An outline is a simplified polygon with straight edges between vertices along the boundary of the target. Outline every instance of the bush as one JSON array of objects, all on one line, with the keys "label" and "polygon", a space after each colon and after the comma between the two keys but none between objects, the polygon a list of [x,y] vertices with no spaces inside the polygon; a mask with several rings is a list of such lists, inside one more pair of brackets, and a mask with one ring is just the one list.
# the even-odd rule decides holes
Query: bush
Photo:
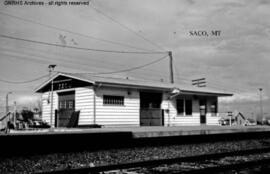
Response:
[{"label": "bush", "polygon": [[21,114],[23,118],[24,119],[22,120],[27,122],[29,120],[33,120],[34,114],[32,111],[28,110],[23,110],[22,109]]}]

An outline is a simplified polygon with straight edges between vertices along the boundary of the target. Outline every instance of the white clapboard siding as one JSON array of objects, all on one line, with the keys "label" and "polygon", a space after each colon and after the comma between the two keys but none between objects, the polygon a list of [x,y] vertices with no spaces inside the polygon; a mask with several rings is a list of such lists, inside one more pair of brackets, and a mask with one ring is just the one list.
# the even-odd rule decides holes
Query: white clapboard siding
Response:
[{"label": "white clapboard siding", "polygon": [[176,98],[172,99],[173,100],[168,100],[168,94],[163,94],[163,100],[161,104],[161,108],[167,110],[165,109],[169,109],[169,113],[165,112],[164,113],[164,125],[167,126],[187,126],[196,125],[200,125],[200,116],[198,112],[198,109],[199,105],[197,100],[192,100],[193,103],[192,104],[193,114],[190,116],[179,116],[177,115],[176,102]]},{"label": "white clapboard siding", "polygon": [[208,125],[219,125],[219,121],[220,117],[216,116],[211,116],[211,114],[207,114],[206,123]]},{"label": "white clapboard siding", "polygon": [[187,126],[196,125],[200,125],[200,116],[197,114],[195,113],[194,112],[192,116],[176,116],[171,119],[171,124],[177,126]]},{"label": "white clapboard siding", "polygon": [[[139,126],[140,110],[140,104],[139,93],[137,90],[113,88],[107,88],[103,87],[105,88],[98,88],[96,91],[96,123],[101,125],[108,126]],[[104,105],[103,102],[103,95],[107,95],[124,96],[124,106],[120,106]],[[131,94],[128,94],[128,90],[129,92]]]},{"label": "white clapboard siding", "polygon": [[94,103],[93,98],[94,94],[93,89],[92,87],[84,87],[80,88],[76,88],[75,93],[75,109],[76,111],[80,111],[79,122],[78,120],[78,125],[85,125],[94,124],[94,116],[93,118],[94,112],[93,107]]},{"label": "white clapboard siding", "polygon": [[[46,122],[50,123],[51,118],[50,114],[51,116],[51,94],[50,92],[46,92],[42,94],[42,120],[46,121]],[[58,108],[58,96],[56,92],[53,92],[53,111],[52,122],[52,126],[54,126],[55,118],[55,110],[59,109]],[[49,99],[49,103],[48,101]]]}]

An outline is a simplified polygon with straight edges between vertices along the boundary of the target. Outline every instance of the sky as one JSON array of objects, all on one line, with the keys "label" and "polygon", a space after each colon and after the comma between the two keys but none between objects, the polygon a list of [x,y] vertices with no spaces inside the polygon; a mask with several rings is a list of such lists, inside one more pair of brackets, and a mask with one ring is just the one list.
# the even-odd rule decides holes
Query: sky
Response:
[{"label": "sky", "polygon": [[[70,46],[97,49],[127,51],[172,51],[173,55],[175,82],[181,84],[191,84],[191,79],[206,78],[207,87],[233,93],[234,97],[221,98],[219,108],[221,112],[233,111],[237,110],[248,115],[259,114],[259,92],[258,88],[262,88],[263,108],[266,115],[270,115],[269,105],[270,101],[270,75],[269,71],[270,61],[270,1],[264,0],[168,0],[91,0],[88,5],[6,5],[4,0],[0,3],[0,34],[12,37],[63,45],[63,47],[49,46],[0,37],[0,80],[18,82],[31,80],[48,74],[48,64],[57,64],[56,71],[73,72],[88,72],[97,73],[121,70],[139,66],[162,58],[165,54],[120,54],[70,49],[64,46]],[[10,91],[9,100],[11,105],[15,100],[19,106],[33,106],[40,99],[40,94],[35,94],[33,90],[48,78],[44,78],[30,83],[20,84],[15,84],[0,82],[0,109],[4,107],[6,94]],[[112,74],[118,76],[131,76],[148,80],[160,80],[169,81],[169,60],[168,58],[146,67],[133,71],[122,73]],[[212,35],[211,31],[220,31],[220,36]],[[198,34],[202,31],[207,32],[208,36]],[[114,44],[100,40],[113,41]],[[42,2],[49,2],[45,0],[38,0]]]}]

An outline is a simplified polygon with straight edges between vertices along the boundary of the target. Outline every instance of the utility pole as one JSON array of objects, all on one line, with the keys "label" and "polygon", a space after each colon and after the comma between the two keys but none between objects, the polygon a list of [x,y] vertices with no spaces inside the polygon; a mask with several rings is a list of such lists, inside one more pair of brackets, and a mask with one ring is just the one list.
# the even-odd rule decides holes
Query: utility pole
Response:
[{"label": "utility pole", "polygon": [[54,68],[57,66],[52,64],[48,66],[49,70],[49,76],[52,77],[52,73],[54,69]]},{"label": "utility pole", "polygon": [[169,51],[168,53],[170,60],[169,66],[170,70],[170,82],[173,83],[174,83],[173,69],[173,62],[172,51]]},{"label": "utility pole", "polygon": [[13,92],[8,92],[6,95],[6,113],[7,115],[9,111],[8,100],[9,100],[8,95],[12,93]]},{"label": "utility pole", "polygon": [[16,100],[14,103],[14,116],[13,120],[14,124],[14,128],[16,129],[16,115],[17,111]]},{"label": "utility pole", "polygon": [[[53,80],[52,78],[51,85],[51,105],[50,120],[50,125],[52,129],[53,125],[53,123],[52,125],[53,121]],[[56,66],[57,65],[49,65],[48,67],[49,69],[50,77],[52,77],[52,73],[54,69]]]},{"label": "utility pole", "polygon": [[263,124],[265,120],[263,112],[262,98],[262,90],[264,89],[260,88],[259,87],[260,95],[260,112],[262,119]]}]

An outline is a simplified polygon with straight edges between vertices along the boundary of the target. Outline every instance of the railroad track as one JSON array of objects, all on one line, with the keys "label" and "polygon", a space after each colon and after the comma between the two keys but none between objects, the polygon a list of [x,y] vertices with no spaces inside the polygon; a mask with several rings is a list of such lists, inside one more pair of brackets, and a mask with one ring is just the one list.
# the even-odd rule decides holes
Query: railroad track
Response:
[{"label": "railroad track", "polygon": [[[127,163],[102,166],[88,167],[59,170],[52,171],[38,172],[35,174],[87,174],[92,173],[96,174],[96,173],[109,171],[127,169],[149,167],[154,167],[162,165],[166,165],[177,164],[187,162],[197,162],[221,159],[227,157],[231,157],[244,156],[262,154],[270,152],[270,146],[265,148],[244,150],[227,152],[217,153],[211,154],[207,154],[192,156],[181,157],[168,159],[161,159],[144,161]],[[263,164],[270,164],[270,158],[266,158],[268,159],[263,159],[247,161],[238,163],[217,165],[203,168],[185,171],[181,171],[181,173],[208,173],[219,172],[242,168],[247,168],[253,166],[257,166]],[[173,171],[168,173],[174,173]]]}]

